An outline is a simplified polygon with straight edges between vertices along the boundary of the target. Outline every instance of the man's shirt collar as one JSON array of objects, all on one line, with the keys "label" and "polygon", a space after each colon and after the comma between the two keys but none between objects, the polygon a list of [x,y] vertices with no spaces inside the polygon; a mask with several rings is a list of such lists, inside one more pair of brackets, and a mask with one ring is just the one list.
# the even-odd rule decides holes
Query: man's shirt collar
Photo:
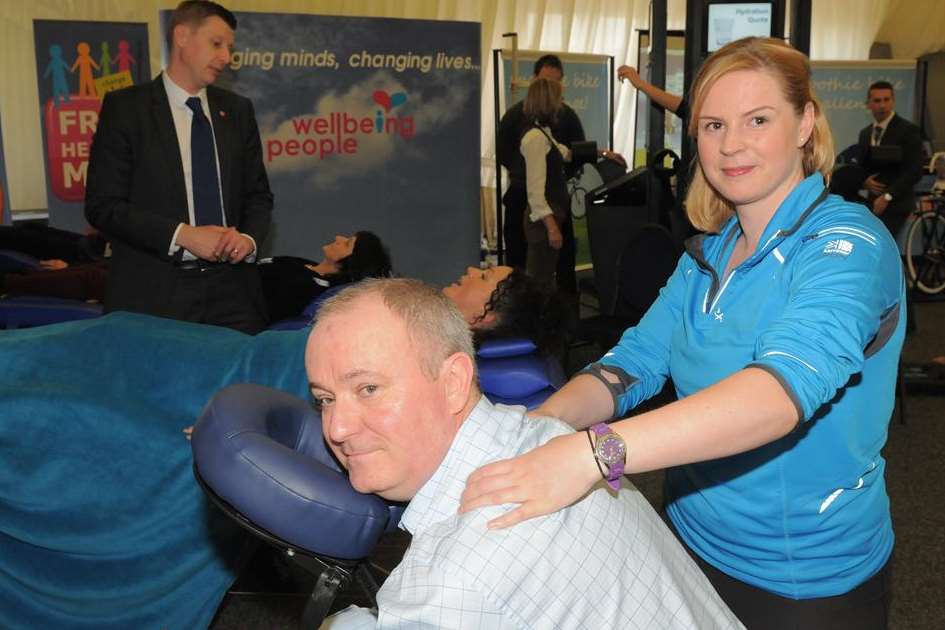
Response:
[{"label": "man's shirt collar", "polygon": [[889,123],[896,114],[895,111],[891,111],[887,117],[883,121],[877,122],[874,121],[874,127],[880,127],[885,131]]},{"label": "man's shirt collar", "polygon": [[468,476],[482,465],[502,458],[502,453],[496,449],[494,443],[496,430],[495,419],[491,414],[492,404],[482,395],[477,404],[460,426],[446,455],[434,474],[420,489],[410,502],[401,519],[400,527],[414,535],[430,525],[456,515],[460,505],[460,499]]},{"label": "man's shirt collar", "polygon": [[208,111],[207,102],[207,92],[206,87],[202,88],[197,94],[192,95],[176,84],[165,69],[162,73],[163,84],[170,103],[173,107],[180,108],[187,108],[186,101],[193,96],[198,96],[204,106],[204,110]]}]

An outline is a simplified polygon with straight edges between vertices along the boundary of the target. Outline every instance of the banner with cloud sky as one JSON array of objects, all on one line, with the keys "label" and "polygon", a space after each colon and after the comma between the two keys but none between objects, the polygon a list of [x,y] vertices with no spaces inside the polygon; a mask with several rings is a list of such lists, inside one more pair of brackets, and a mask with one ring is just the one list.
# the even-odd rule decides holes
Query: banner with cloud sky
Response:
[{"label": "banner with cloud sky", "polygon": [[81,232],[88,228],[84,215],[84,202],[89,152],[96,127],[102,99],[106,92],[150,80],[150,72],[147,23],[49,20],[34,20],[33,24],[39,97],[44,145],[49,223],[55,227]]},{"label": "banner with cloud sky", "polygon": [[[254,104],[275,204],[271,236],[262,247],[263,255],[293,255],[319,260],[322,245],[338,235],[371,229],[390,247],[396,273],[440,284],[454,280],[467,265],[478,265],[480,224],[479,178],[480,80],[480,27],[479,23],[237,12],[238,26],[232,63],[216,84],[250,98]],[[160,22],[166,31],[167,13]]]}]

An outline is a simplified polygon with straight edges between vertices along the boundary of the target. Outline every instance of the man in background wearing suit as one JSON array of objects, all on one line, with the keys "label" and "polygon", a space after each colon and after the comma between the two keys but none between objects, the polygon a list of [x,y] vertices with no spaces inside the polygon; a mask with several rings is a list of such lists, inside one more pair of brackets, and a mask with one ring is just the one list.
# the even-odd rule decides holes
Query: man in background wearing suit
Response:
[{"label": "man in background wearing suit", "polygon": [[[464,317],[444,294],[413,279],[367,279],[340,292],[322,305],[306,345],[305,364],[312,397],[320,411],[324,440],[344,468],[354,490],[408,503],[399,525],[412,536],[408,550],[377,593],[375,610],[353,607],[325,620],[319,630],[388,630],[408,628],[463,629],[622,629],[699,630],[743,628],[690,557],[639,491],[620,480],[625,453],[618,448],[611,453],[607,478],[576,503],[555,514],[526,521],[507,529],[488,529],[487,522],[508,510],[508,504],[458,513],[468,476],[482,465],[520,454],[574,429],[557,420],[527,417],[524,408],[492,404],[479,390],[471,332]],[[597,472],[590,456],[585,465]]]},{"label": "man in background wearing suit", "polygon": [[[503,232],[506,252],[506,265],[525,268],[527,245],[525,238],[523,221],[527,206],[527,196],[524,158],[520,150],[522,135],[533,123],[525,118],[522,100],[510,107],[500,120],[497,136],[496,154],[499,164],[509,170],[509,187],[502,200],[505,211]],[[575,270],[576,248],[572,218],[570,211],[562,228],[563,242],[559,255],[556,273],[556,283],[559,290],[577,296],[577,283]],[[585,141],[585,133],[579,117],[571,107],[563,103],[556,122],[550,129],[554,139],[570,148],[574,142]],[[564,75],[562,62],[555,54],[545,54],[534,63],[533,79],[542,78],[563,82]],[[623,166],[627,165],[621,155],[608,150],[598,150],[599,155],[619,162]],[[571,178],[577,171],[577,165],[566,162],[564,166],[566,177]]]},{"label": "man in background wearing suit", "polygon": [[[531,121],[525,119],[522,100],[510,107],[500,120],[497,136],[496,156],[500,164],[509,170],[509,186],[502,200],[505,211],[503,233],[506,252],[506,265],[525,268],[527,246],[524,229],[524,216],[528,206],[524,156],[520,152],[521,139],[525,130],[531,127]],[[565,222],[561,227],[563,242],[559,255],[556,275],[558,288],[564,291],[577,294],[577,284],[575,270],[576,248],[572,218],[569,210]],[[585,141],[585,132],[576,111],[563,102],[556,121],[551,128],[551,132],[556,141],[570,148],[573,142]],[[542,78],[562,82],[564,74],[561,60],[555,55],[548,54],[540,57],[534,64],[533,79]],[[572,164],[565,163],[566,178],[573,176],[576,170]]]},{"label": "man in background wearing suit", "polygon": [[273,200],[263,162],[260,137],[251,101],[212,85],[229,64],[237,21],[231,12],[214,2],[191,0],[180,3],[171,16],[168,29],[169,65],[154,81],[105,95],[90,156],[85,211],[88,221],[112,239],[113,257],[105,301],[106,311],[127,310],[176,319],[225,326],[253,334],[265,327],[267,317],[258,273],[253,262],[270,225]]},{"label": "man in background wearing suit", "polygon": [[[921,134],[918,127],[895,113],[895,99],[893,86],[889,82],[881,81],[871,84],[868,90],[866,105],[874,117],[874,123],[861,130],[858,142],[866,171],[871,174],[863,183],[869,194],[869,206],[895,237],[914,207],[913,187],[921,177],[923,159]],[[900,147],[901,158],[890,159],[872,148],[877,147]]]}]

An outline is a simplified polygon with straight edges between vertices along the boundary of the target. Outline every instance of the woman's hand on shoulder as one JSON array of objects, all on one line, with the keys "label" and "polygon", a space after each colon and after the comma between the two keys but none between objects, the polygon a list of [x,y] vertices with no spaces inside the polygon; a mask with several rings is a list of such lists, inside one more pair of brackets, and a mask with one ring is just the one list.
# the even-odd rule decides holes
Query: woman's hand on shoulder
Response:
[{"label": "woman's hand on shoulder", "polygon": [[461,499],[460,514],[486,506],[518,503],[517,507],[488,522],[489,529],[507,528],[528,519],[549,514],[570,505],[584,496],[600,477],[583,430],[576,433],[556,437],[533,450],[511,459],[497,461],[482,467],[470,475]]}]

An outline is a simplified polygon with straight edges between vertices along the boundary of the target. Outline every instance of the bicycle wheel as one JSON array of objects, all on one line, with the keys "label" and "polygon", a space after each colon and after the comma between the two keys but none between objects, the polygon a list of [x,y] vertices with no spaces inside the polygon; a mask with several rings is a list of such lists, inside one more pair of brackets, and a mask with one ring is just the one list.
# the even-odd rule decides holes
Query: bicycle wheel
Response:
[{"label": "bicycle wheel", "polygon": [[937,294],[945,290],[945,215],[935,211],[927,211],[916,216],[907,233],[904,253],[909,278],[913,285],[926,294]]}]

